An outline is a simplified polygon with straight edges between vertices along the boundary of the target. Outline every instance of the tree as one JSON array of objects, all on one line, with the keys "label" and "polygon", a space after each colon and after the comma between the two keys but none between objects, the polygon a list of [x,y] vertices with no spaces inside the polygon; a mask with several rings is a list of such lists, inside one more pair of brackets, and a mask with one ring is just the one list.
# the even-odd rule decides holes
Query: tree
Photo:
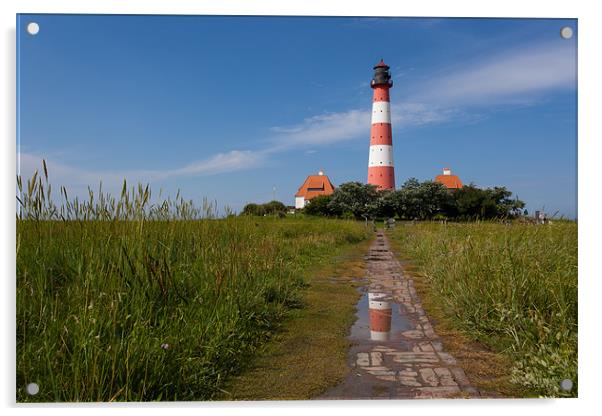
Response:
[{"label": "tree", "polygon": [[417,191],[417,195],[416,199],[419,204],[419,219],[432,219],[434,216],[443,212],[446,205],[451,198],[449,193],[445,186],[438,182],[430,181],[426,181],[421,183]]},{"label": "tree", "polygon": [[264,209],[266,214],[270,215],[271,214],[277,214],[281,212],[286,212],[287,208],[286,207],[283,203],[279,201],[274,200],[262,205]]},{"label": "tree", "polygon": [[385,218],[390,218],[395,216],[397,207],[396,191],[392,190],[384,190],[380,192],[379,197],[376,202],[376,211],[375,216]]},{"label": "tree", "polygon": [[512,192],[508,191],[505,187],[495,187],[492,189],[488,189],[492,198],[496,205],[497,209],[496,215],[499,217],[515,217],[520,215],[525,205],[525,203],[517,198],[511,198]]},{"label": "tree", "polygon": [[488,219],[504,217],[514,217],[520,215],[525,205],[525,203],[517,198],[511,199],[512,193],[504,187],[498,187],[483,189],[478,188],[473,183],[458,190],[454,193],[454,197],[458,212],[458,216],[466,218],[475,218]]},{"label": "tree", "polygon": [[253,215],[257,216],[272,215],[276,215],[285,214],[287,209],[283,203],[279,201],[271,201],[264,204],[249,203],[243,208],[242,215]]},{"label": "tree", "polygon": [[259,205],[255,203],[250,203],[244,206],[242,213],[244,215],[248,215],[263,216],[265,212],[263,205]]},{"label": "tree", "polygon": [[472,184],[466,185],[454,192],[454,198],[456,202],[458,216],[466,218],[486,218],[490,216],[495,216],[496,209],[494,204],[488,196],[486,192]]},{"label": "tree", "polygon": [[320,216],[334,216],[337,214],[330,209],[329,205],[331,201],[331,196],[327,195],[320,195],[310,200],[307,206],[303,210],[303,212],[309,215]]},{"label": "tree", "polygon": [[359,182],[348,182],[341,185],[333,192],[331,200],[329,204],[329,208],[336,212],[340,212],[341,214],[350,213],[357,219],[361,219],[364,216],[373,217],[377,211],[378,192],[375,185],[363,184]]},{"label": "tree", "polygon": [[437,182],[429,181],[419,182],[416,178],[411,178],[403,184],[401,188],[393,193],[392,197],[397,215],[401,218],[412,219],[430,219],[439,214],[446,214],[451,211],[452,199],[447,190],[443,185]]}]

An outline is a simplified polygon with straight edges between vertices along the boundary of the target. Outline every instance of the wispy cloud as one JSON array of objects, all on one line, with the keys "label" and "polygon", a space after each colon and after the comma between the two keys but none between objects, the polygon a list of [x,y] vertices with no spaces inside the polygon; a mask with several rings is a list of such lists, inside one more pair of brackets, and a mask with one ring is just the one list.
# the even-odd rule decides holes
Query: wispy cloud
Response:
[{"label": "wispy cloud", "polygon": [[[371,111],[354,109],[345,112],[331,113],[310,117],[297,125],[274,127],[270,130],[277,134],[269,140],[275,145],[268,152],[279,152],[294,148],[309,146],[322,146],[352,140],[365,139],[369,136]],[[459,112],[455,110],[437,107],[414,102],[401,102],[393,104],[391,119],[397,129],[402,128],[443,122],[456,116]]]},{"label": "wispy cloud", "polygon": [[273,127],[271,131],[277,134],[269,140],[275,145],[271,151],[282,151],[287,149],[301,146],[326,145],[346,140],[354,139],[369,131],[370,121],[370,111],[364,110],[351,110],[343,112],[323,114],[311,117],[296,125],[280,127]]},{"label": "wispy cloud", "polygon": [[392,104],[392,110],[391,119],[395,126],[399,128],[411,127],[439,123],[451,120],[459,117],[462,113],[456,109],[446,108],[434,105],[429,105],[418,102],[399,102]]},{"label": "wispy cloud", "polygon": [[[45,158],[49,168],[49,175],[52,182],[58,184],[69,184],[69,186],[91,186],[100,182],[110,187],[118,186],[125,178],[128,182],[135,183],[140,182],[145,183],[163,180],[175,177],[190,176],[205,176],[237,171],[258,167],[265,162],[265,151],[234,150],[226,153],[220,153],[203,160],[193,162],[183,166],[171,169],[143,170],[95,170],[78,167],[56,160]],[[19,156],[19,173],[25,178],[31,177],[36,170],[40,171],[43,159],[40,155],[21,152]]]},{"label": "wispy cloud", "polygon": [[574,45],[559,38],[557,42],[532,45],[516,50],[509,51],[486,58],[446,74],[431,78],[427,84],[419,86],[411,98],[416,101],[456,107],[468,105],[488,105],[506,101],[513,102],[530,100],[533,94],[554,89],[575,87],[576,78],[575,55]]},{"label": "wispy cloud", "polygon": [[217,154],[207,159],[191,163],[183,167],[175,169],[162,171],[158,171],[158,176],[164,178],[178,176],[207,175],[211,175],[228,172],[238,171],[261,166],[265,160],[265,151],[235,150],[229,152]]}]

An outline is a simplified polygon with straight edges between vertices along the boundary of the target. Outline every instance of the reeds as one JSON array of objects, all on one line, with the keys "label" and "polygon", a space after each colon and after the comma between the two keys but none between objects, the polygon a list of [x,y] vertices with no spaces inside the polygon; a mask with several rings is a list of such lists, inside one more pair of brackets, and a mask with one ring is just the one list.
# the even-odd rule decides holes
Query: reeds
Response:
[{"label": "reeds", "polygon": [[[513,381],[547,396],[577,396],[577,224],[569,221],[554,221],[551,225],[504,224],[485,222],[457,224],[421,223],[411,226],[399,227],[395,235],[402,243],[404,257],[416,261],[448,314],[458,325],[483,342],[510,355],[515,363],[513,370]],[[575,385],[570,392],[560,390],[560,384],[563,379],[571,379]]]},{"label": "reeds", "polygon": [[[290,308],[299,307],[304,268],[334,254],[340,246],[368,238],[362,225],[348,221],[236,217],[216,218],[216,205],[206,202],[200,208],[179,196],[152,204],[149,186],[127,187],[125,182],[120,196],[115,198],[102,191],[90,192],[86,200],[70,198],[65,188],[61,188],[61,201],[54,204],[45,164],[43,178],[36,174],[24,186],[18,177],[17,250],[17,401],[94,401],[191,400],[212,399],[228,376],[244,368],[249,359],[274,332]],[[27,396],[24,386],[32,381],[41,387],[36,396]]]},{"label": "reeds", "polygon": [[[70,220],[81,221],[156,220],[188,220],[217,217],[217,203],[209,201],[205,198],[200,207],[196,206],[192,200],[185,200],[178,191],[175,198],[160,199],[155,203],[151,203],[152,192],[148,184],[144,186],[140,184],[129,187],[124,179],[120,196],[117,198],[103,191],[102,181],[96,192],[88,186],[88,199],[82,200],[77,197],[70,199],[67,190],[64,186],[60,186],[60,195],[58,203],[52,197],[52,185],[48,180],[48,173],[45,161],[43,161],[43,179],[37,172],[29,179],[24,188],[21,176],[17,176],[17,218],[23,220]],[[229,207],[225,207],[226,214],[230,213]]]}]

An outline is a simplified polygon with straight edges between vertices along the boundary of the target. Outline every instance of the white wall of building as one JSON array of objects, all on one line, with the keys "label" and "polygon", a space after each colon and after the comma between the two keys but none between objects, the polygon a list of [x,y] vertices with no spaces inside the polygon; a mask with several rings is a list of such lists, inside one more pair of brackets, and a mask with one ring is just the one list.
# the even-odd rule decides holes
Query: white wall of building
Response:
[{"label": "white wall of building", "polygon": [[305,199],[302,195],[301,197],[296,197],[295,200],[295,207],[296,209],[300,209],[305,207]]}]

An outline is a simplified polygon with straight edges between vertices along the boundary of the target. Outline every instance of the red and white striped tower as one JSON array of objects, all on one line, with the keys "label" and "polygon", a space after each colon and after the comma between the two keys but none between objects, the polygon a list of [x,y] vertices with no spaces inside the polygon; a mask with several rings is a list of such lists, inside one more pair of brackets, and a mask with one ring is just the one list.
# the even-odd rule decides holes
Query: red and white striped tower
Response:
[{"label": "red and white striped tower", "polygon": [[373,102],[368,174],[368,184],[376,185],[379,190],[391,189],[395,189],[395,183],[393,157],[392,136],[389,90],[393,85],[389,71],[389,67],[381,60],[374,68],[374,77],[371,82],[371,87],[373,90]]}]

